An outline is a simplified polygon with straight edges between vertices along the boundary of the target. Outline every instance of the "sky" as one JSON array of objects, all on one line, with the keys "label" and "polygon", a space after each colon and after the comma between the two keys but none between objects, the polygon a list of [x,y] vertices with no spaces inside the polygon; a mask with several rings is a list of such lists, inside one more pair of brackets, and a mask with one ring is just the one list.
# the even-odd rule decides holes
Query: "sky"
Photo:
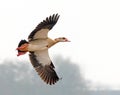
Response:
[{"label": "sky", "polygon": [[70,58],[71,61],[75,62],[75,64],[78,64],[81,69],[85,79],[91,81],[91,85],[94,87],[99,86],[97,85],[102,85],[110,87],[114,89],[120,89],[120,77],[119,75],[120,71],[119,66],[120,68],[120,27],[119,29],[120,23],[120,1],[118,0],[61,0],[57,1],[53,0],[1,0],[0,3],[0,13],[1,11],[0,20],[0,29],[1,33],[0,38],[0,43],[3,43],[2,44],[0,48],[0,61],[1,61],[9,59],[15,59],[19,60],[26,59],[26,61],[28,57],[27,55],[18,58],[16,55],[17,54],[16,50],[15,50],[18,44],[21,39],[27,39],[27,38],[29,34],[36,26],[39,23],[47,17],[52,14],[57,13],[61,16],[60,17],[57,23],[53,29],[49,32],[49,37],[54,38],[52,39],[59,37],[64,36],[68,38],[71,42],[69,43],[60,43],[56,45],[49,50],[51,59],[53,59],[54,56],[59,54],[65,58]]}]

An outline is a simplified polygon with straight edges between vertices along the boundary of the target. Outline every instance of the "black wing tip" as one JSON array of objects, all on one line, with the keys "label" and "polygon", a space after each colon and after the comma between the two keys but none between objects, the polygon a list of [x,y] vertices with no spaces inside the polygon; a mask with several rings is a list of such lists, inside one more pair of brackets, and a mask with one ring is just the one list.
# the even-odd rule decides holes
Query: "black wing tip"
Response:
[{"label": "black wing tip", "polygon": [[51,24],[51,27],[47,27],[48,29],[52,29],[52,28],[57,22],[60,16],[60,15],[57,14],[59,13],[51,15],[48,17],[47,16],[45,20],[43,20],[43,23],[44,25]]},{"label": "black wing tip", "polygon": [[60,15],[59,16],[57,12],[56,14],[50,15],[49,18],[51,17],[51,18],[56,20],[57,21],[59,19]]},{"label": "black wing tip", "polygon": [[47,29],[51,30],[53,27],[57,22],[60,16],[60,14],[59,16],[57,12],[56,14],[50,15],[48,18],[47,16],[45,20],[44,20],[39,24],[37,26],[31,33],[28,37],[28,40],[31,41],[32,40],[34,35],[35,35],[35,33],[41,29]]},{"label": "black wing tip", "polygon": [[45,18],[54,17],[59,17],[61,16],[57,13],[55,14],[53,14],[48,17]]},{"label": "black wing tip", "polygon": [[50,79],[46,81],[47,80],[43,80],[46,84],[51,85],[55,85],[57,82],[58,81],[60,80],[59,77],[55,77],[51,79]]},{"label": "black wing tip", "polygon": [[[52,67],[51,70],[53,71],[49,72],[48,73],[48,74],[40,77],[42,78],[42,79],[46,84],[53,85],[58,81],[59,81],[59,78],[53,68]],[[46,68],[49,68],[50,69],[49,67]]]},{"label": "black wing tip", "polygon": [[59,18],[61,16],[57,13],[52,15],[50,16],[52,17]]},{"label": "black wing tip", "polygon": [[53,85],[58,81],[59,81],[60,78],[58,76],[53,67],[52,68],[50,64],[49,66],[43,66],[45,67],[38,66],[40,67],[35,68],[38,73],[38,74],[41,78],[46,84]]}]

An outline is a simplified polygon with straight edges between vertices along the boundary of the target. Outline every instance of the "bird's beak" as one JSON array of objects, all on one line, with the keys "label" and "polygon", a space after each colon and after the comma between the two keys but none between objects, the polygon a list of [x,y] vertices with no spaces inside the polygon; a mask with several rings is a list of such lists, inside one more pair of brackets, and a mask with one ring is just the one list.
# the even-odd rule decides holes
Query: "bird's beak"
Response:
[{"label": "bird's beak", "polygon": [[66,42],[72,42],[70,40],[66,39]]}]

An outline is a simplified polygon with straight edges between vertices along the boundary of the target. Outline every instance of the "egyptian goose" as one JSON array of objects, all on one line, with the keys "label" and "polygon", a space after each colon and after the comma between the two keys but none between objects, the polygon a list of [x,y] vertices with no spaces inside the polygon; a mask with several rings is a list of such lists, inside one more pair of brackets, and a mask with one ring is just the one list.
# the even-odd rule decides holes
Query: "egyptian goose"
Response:
[{"label": "egyptian goose", "polygon": [[69,42],[69,40],[68,39],[64,37],[60,37],[53,40],[50,38],[48,38],[48,33],[53,27],[57,22],[59,18],[59,15],[57,14],[53,14],[53,15],[48,17],[39,24],[38,25],[30,34],[28,37],[28,41],[24,40],[22,40],[19,42],[17,50],[18,50],[18,54],[17,56],[23,55],[24,54],[28,52],[29,52],[29,57],[32,64],[35,69],[38,73],[38,74],[45,83],[46,81],[46,83],[51,85],[54,84],[60,79],[54,69],[55,69],[55,67],[52,62],[49,56],[48,49],[52,46],[59,42]]}]

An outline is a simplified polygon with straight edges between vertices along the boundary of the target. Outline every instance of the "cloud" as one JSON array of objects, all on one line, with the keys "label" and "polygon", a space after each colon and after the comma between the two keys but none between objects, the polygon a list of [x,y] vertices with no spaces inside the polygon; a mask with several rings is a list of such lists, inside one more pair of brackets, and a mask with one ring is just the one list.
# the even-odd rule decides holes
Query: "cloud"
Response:
[{"label": "cloud", "polygon": [[80,73],[80,71],[77,65],[72,63],[69,59],[64,59],[60,56],[57,56],[54,60],[56,61],[54,61],[56,68],[56,70],[59,76],[63,78],[54,85],[50,86],[45,84],[39,77],[36,72],[28,62],[20,62],[14,61],[18,63],[14,64],[13,65],[12,61],[4,61],[3,64],[0,65],[0,91],[0,95],[49,95],[47,94],[54,95],[79,95],[80,93],[84,93],[84,95],[85,95],[86,91],[87,91],[87,87],[85,82]]},{"label": "cloud", "polygon": [[3,61],[3,64],[0,64],[0,95],[81,95],[79,94],[84,95],[119,95],[120,93],[120,91],[107,90],[101,91],[102,90],[91,91],[87,85],[87,83],[84,79],[81,73],[81,71],[78,65],[74,64],[69,58],[67,59],[63,58],[60,56],[56,56],[53,60],[54,63],[56,68],[56,71],[58,74],[62,79],[57,82],[56,84],[51,86],[44,83],[39,77],[36,72],[33,68],[31,64],[28,63],[30,62],[21,61],[13,60],[15,61],[7,60]]}]

